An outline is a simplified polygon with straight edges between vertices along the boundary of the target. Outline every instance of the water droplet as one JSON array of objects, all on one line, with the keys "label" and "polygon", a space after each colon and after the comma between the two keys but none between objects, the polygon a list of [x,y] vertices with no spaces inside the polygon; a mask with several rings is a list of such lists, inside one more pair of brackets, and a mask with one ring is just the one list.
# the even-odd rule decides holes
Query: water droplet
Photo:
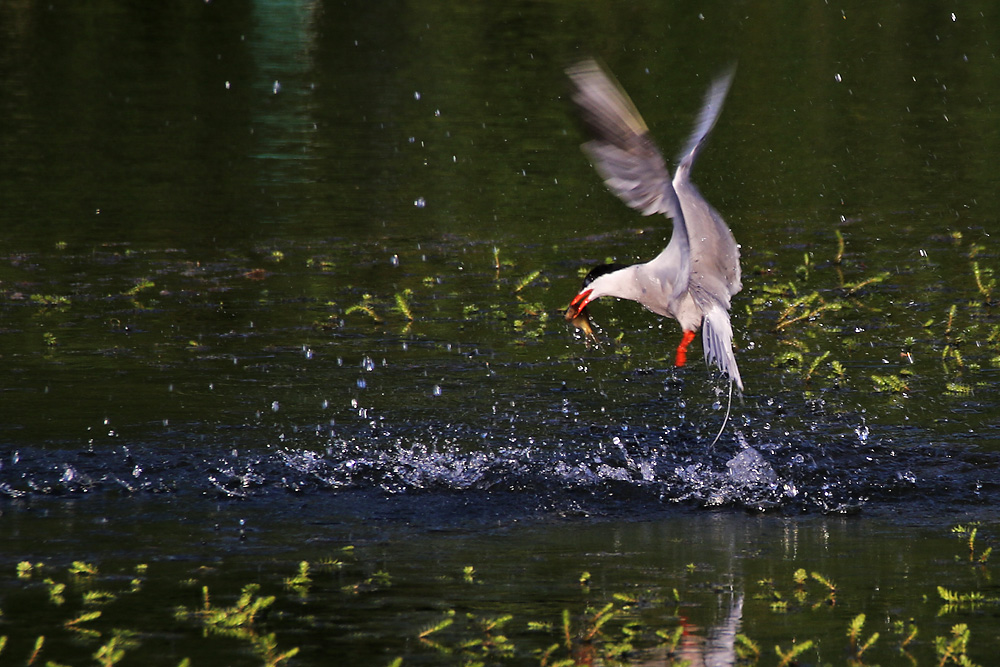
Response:
[{"label": "water droplet", "polygon": [[277,401],[273,401],[271,405],[271,408],[273,412],[278,412],[280,408],[279,402]]},{"label": "water droplet", "polygon": [[838,73],[836,73],[834,79],[835,77],[835,81],[839,83],[842,82],[842,78],[840,74]]},{"label": "water droplet", "polygon": [[326,409],[329,407],[329,403],[327,399],[324,399],[322,402],[321,407],[322,405],[322,409]]},{"label": "water droplet", "polygon": [[361,363],[361,367],[366,371],[370,372],[374,370],[375,366],[374,361],[369,356],[365,356]]},{"label": "water droplet", "polygon": [[394,266],[399,266],[399,256],[394,254],[390,259],[390,263]]},{"label": "water droplet", "polygon": [[422,208],[426,207],[426,200],[422,197],[418,197],[414,202],[414,206],[418,208]]},{"label": "water droplet", "polygon": [[439,385],[435,385],[432,392],[434,396],[439,396],[442,394],[442,390],[440,386]]},{"label": "water droplet", "polygon": [[362,377],[361,377],[357,380],[356,384],[359,389],[365,389],[367,385],[366,384],[366,380]]},{"label": "water droplet", "polygon": [[281,85],[279,81],[275,80],[273,84],[272,89],[273,94],[277,94],[279,93],[281,89]]},{"label": "water droplet", "polygon": [[419,100],[421,99],[421,95],[419,91],[415,91],[414,94],[414,98],[415,100]]}]

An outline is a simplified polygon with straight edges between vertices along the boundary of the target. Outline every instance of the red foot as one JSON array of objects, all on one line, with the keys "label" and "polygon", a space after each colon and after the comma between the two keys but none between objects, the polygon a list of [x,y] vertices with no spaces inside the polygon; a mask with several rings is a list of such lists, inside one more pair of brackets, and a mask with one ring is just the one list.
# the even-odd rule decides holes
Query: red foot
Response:
[{"label": "red foot", "polygon": [[684,331],[682,339],[677,349],[675,364],[677,367],[681,367],[685,365],[687,356],[687,347],[692,342],[695,337],[695,331]]}]

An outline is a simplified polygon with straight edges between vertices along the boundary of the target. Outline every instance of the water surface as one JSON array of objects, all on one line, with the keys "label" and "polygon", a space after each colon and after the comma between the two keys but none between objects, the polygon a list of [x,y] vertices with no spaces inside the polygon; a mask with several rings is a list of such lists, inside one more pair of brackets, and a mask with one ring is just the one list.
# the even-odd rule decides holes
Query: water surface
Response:
[{"label": "water surface", "polygon": [[[304,663],[339,650],[376,663],[402,654],[433,662],[411,647],[376,649],[401,631],[379,607],[390,603],[412,638],[426,622],[470,589],[441,593],[427,577],[460,577],[461,566],[497,572],[468,606],[497,598],[496,582],[518,577],[505,604],[539,617],[579,602],[578,570],[602,568],[601,596],[623,591],[627,583],[671,591],[689,563],[706,563],[703,627],[722,624],[743,590],[744,630],[770,647],[770,606],[752,602],[759,569],[789,585],[791,565],[815,562],[851,590],[969,585],[965,569],[936,582],[909,573],[953,554],[952,522],[995,522],[1000,325],[995,312],[997,96],[995,9],[983,3],[954,8],[710,3],[698,8],[548,2],[482,6],[285,2],[233,6],[216,2],[170,7],[12,2],[0,7],[0,212],[0,496],[6,563],[98,561],[109,571],[147,561],[184,564],[150,569],[165,590],[201,564],[219,566],[229,595],[254,576],[274,587],[298,565],[356,544],[356,582],[383,566],[416,590],[387,594],[315,627],[364,626],[364,631],[298,641],[296,621],[276,625],[282,645],[303,645]],[[586,266],[649,258],[667,242],[668,222],[638,217],[608,194],[578,148],[582,135],[566,99],[563,67],[592,54],[619,74],[668,157],[682,144],[709,80],[735,61],[739,69],[726,107],[694,176],[742,244],[745,289],[733,300],[737,355],[747,387],[724,429],[729,387],[696,359],[682,370],[670,365],[679,330],[628,303],[594,305],[603,343],[589,347],[560,318]],[[855,613],[908,606],[891,597],[850,605],[814,635],[839,638]],[[858,580],[850,568],[859,558],[885,569]],[[25,621],[17,641],[26,653],[39,630]],[[776,546],[795,533],[796,558]],[[906,560],[913,534],[929,544]],[[169,650],[171,665],[195,649]]]}]

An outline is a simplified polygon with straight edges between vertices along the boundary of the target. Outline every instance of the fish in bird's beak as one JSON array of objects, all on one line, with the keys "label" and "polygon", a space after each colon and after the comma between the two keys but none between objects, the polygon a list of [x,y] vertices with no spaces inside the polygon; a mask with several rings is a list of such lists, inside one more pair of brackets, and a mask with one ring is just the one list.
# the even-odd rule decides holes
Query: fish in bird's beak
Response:
[{"label": "fish in bird's beak", "polygon": [[565,312],[565,319],[574,326],[582,331],[588,338],[597,339],[590,321],[589,313],[586,308],[589,301],[591,290],[586,290],[575,297]]}]

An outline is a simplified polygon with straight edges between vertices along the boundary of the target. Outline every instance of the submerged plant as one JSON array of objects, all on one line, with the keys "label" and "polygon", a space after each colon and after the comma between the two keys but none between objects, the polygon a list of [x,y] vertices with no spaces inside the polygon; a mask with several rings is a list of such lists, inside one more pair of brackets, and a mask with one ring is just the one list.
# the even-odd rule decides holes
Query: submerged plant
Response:
[{"label": "submerged plant", "polygon": [[880,636],[878,632],[872,633],[867,640],[862,640],[861,635],[866,619],[866,615],[862,613],[856,616],[849,624],[847,633],[849,644],[849,650],[853,661],[860,661],[864,653],[875,644]]},{"label": "submerged plant", "polygon": [[968,658],[967,649],[971,633],[966,624],[957,624],[951,628],[951,637],[941,636],[936,637],[934,642],[936,654],[939,659],[938,667],[943,667],[948,664],[959,665],[963,667],[978,667]]}]

